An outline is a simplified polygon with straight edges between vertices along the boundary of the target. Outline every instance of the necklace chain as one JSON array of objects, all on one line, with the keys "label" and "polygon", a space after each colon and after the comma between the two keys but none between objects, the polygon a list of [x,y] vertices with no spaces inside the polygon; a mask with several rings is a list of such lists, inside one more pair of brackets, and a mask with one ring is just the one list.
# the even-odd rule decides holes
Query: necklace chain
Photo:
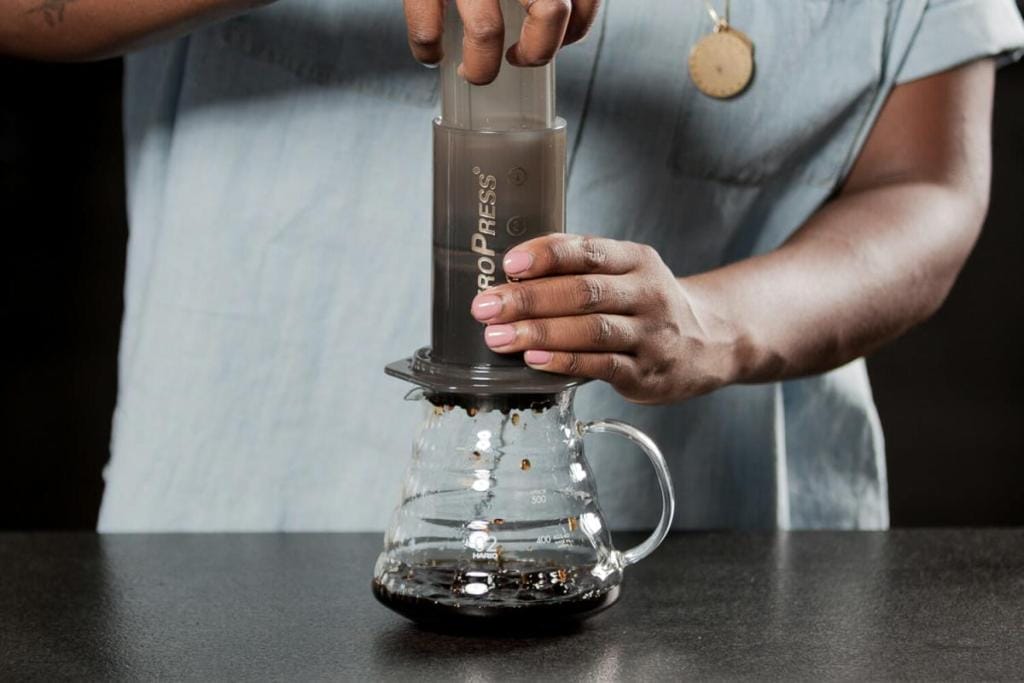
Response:
[{"label": "necklace chain", "polygon": [[722,29],[728,27],[730,18],[730,8],[731,0],[725,0],[724,12],[721,16],[712,4],[710,0],[704,0],[707,10],[713,21],[717,29]]}]

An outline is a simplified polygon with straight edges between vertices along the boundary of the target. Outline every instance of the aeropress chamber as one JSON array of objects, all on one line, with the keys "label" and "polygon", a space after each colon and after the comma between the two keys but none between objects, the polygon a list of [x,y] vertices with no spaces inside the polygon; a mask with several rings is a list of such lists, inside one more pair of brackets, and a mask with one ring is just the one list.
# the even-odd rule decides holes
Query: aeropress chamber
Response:
[{"label": "aeropress chamber", "polygon": [[[573,414],[574,390],[584,380],[530,369],[519,354],[496,354],[484,344],[484,326],[470,314],[476,294],[506,282],[501,260],[512,247],[535,237],[565,231],[566,122],[555,115],[555,66],[524,68],[504,64],[495,82],[474,87],[456,73],[462,58],[463,29],[456,9],[448,5],[441,76],[442,113],[433,123],[434,174],[432,318],[431,346],[386,367],[386,373],[418,385],[406,398],[421,402],[422,418],[402,487],[401,502],[393,514],[375,570],[373,590],[380,602],[415,621],[441,627],[500,628],[553,626],[596,613],[618,599],[623,569],[651,553],[666,536],[675,509],[671,481],[664,459],[653,441],[639,430],[618,421],[579,422]],[[593,474],[583,455],[584,436],[599,433],[619,434],[641,448],[656,470],[663,507],[659,525],[647,540],[627,552],[615,550],[597,500]],[[501,0],[507,48],[518,39],[526,13],[518,0]]]},{"label": "aeropress chamber", "polygon": [[[517,68],[505,63],[494,83],[486,86],[472,86],[456,72],[462,56],[462,26],[454,7],[449,8],[445,37],[445,56],[441,64],[442,114],[434,122],[434,182],[432,323],[431,347],[419,350],[413,358],[389,365],[386,372],[451,397],[458,405],[528,405],[532,398],[541,400],[580,382],[572,378],[536,371],[525,366],[521,354],[501,355],[489,349],[483,339],[483,326],[470,315],[471,302],[478,293],[507,281],[501,267],[503,255],[515,245],[541,235],[565,232],[566,122],[555,116],[555,73],[552,65],[535,68]],[[524,11],[515,0],[501,3],[506,19],[506,42],[515,42]]]}]

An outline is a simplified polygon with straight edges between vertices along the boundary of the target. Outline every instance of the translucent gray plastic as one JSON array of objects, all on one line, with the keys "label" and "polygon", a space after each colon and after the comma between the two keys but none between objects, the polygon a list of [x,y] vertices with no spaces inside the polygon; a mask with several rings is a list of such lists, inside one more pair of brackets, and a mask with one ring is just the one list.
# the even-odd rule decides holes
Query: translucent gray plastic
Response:
[{"label": "translucent gray plastic", "polygon": [[[462,44],[463,28],[458,13],[452,5],[447,13],[444,45],[445,57],[442,63],[442,112],[441,119],[446,126],[479,131],[506,131],[522,129],[547,129],[555,127],[555,70],[552,64],[534,68],[515,68],[504,62],[496,80],[487,86],[474,86],[458,75],[457,69],[462,60]],[[519,0],[500,0],[505,26],[505,51],[515,43],[520,34],[525,15]]]}]

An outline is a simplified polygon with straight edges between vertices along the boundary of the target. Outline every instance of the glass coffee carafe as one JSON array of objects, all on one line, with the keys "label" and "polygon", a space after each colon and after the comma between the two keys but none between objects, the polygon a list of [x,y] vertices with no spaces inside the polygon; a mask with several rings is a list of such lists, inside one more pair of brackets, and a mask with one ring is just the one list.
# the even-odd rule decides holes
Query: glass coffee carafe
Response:
[{"label": "glass coffee carafe", "polygon": [[[579,422],[573,412],[574,388],[549,397],[501,398],[466,408],[446,401],[455,399],[416,389],[408,397],[423,403],[423,416],[402,488],[401,503],[394,513],[375,570],[374,593],[381,602],[411,619],[448,625],[483,623],[494,617],[503,625],[542,624],[587,616],[612,604],[617,598],[624,568],[644,558],[662,542],[670,526],[674,505],[670,478],[664,459],[655,444],[639,430],[618,421]],[[583,441],[588,434],[613,433],[632,441],[647,454],[658,476],[663,506],[659,525],[644,543],[623,553],[615,549],[597,499],[593,474],[584,456]]]}]

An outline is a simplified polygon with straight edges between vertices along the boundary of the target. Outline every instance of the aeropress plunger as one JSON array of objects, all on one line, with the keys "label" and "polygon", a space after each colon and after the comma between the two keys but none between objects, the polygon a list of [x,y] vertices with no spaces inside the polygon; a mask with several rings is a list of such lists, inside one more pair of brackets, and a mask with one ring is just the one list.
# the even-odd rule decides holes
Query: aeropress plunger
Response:
[{"label": "aeropress plunger", "polygon": [[[475,295],[506,281],[501,264],[506,251],[528,239],[565,230],[566,122],[555,116],[555,67],[520,68],[505,64],[493,84],[474,87],[458,75],[463,31],[457,11],[448,8],[443,61],[441,66],[442,114],[434,123],[433,309],[431,346],[386,367],[387,373],[419,386],[408,398],[422,402],[423,419],[413,445],[413,457],[375,569],[374,593],[382,603],[406,616],[436,626],[503,628],[559,624],[598,612],[618,599],[623,568],[642,559],[663,541],[675,510],[671,481],[663,457],[651,439],[635,428],[617,421],[577,422],[573,412],[574,389],[582,380],[527,368],[520,354],[500,355],[485,346],[482,326],[469,312]],[[596,498],[593,474],[583,455],[583,438],[589,433],[614,433],[629,439],[647,454],[657,473],[664,508],[657,528],[644,543],[624,553],[614,549]],[[501,0],[508,46],[518,38],[525,15],[519,0]]]}]

